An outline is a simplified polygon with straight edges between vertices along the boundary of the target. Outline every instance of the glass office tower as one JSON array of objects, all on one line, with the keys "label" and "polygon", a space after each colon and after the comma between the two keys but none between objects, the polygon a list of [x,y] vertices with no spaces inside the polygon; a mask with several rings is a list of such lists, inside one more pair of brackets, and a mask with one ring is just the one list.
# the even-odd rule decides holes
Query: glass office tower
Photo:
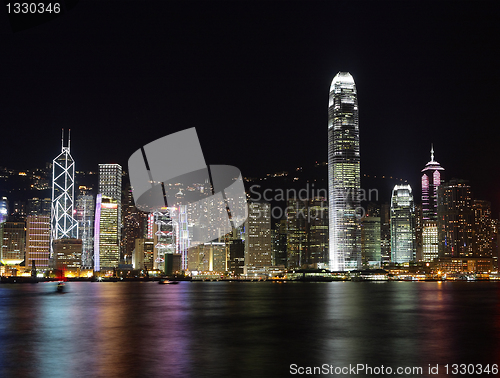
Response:
[{"label": "glass office tower", "polygon": [[415,261],[416,248],[415,241],[415,211],[413,195],[410,185],[397,185],[393,188],[391,203],[391,261],[398,263],[402,263]]},{"label": "glass office tower", "polygon": [[347,72],[339,72],[334,78],[330,87],[328,117],[328,177],[329,199],[329,269],[333,271],[340,271],[356,269],[361,267],[360,221],[359,216],[360,201],[359,197],[360,185],[360,169],[358,108],[356,87],[352,75]]},{"label": "glass office tower", "polygon": [[74,218],[74,187],[75,165],[74,161],[70,153],[70,139],[68,135],[68,145],[64,147],[64,131],[62,137],[62,144],[61,153],[53,160],[52,183],[52,193],[51,224],[51,241],[66,238],[78,238],[78,226],[77,222]]}]

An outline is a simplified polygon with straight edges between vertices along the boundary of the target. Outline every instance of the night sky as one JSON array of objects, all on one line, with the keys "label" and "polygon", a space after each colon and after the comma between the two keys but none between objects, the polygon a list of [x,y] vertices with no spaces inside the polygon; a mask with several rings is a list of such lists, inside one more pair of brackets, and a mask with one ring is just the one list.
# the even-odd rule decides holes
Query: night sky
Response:
[{"label": "night sky", "polygon": [[42,167],[59,153],[61,128],[72,128],[72,154],[79,170],[95,170],[98,163],[120,163],[126,168],[128,157],[144,144],[171,133],[196,126],[207,163],[236,165],[244,175],[258,175],[327,160],[327,112],[329,84],[338,71],[349,71],[355,79],[358,92],[362,174],[395,176],[407,179],[420,197],[420,171],[430,159],[430,143],[434,143],[435,157],[446,170],[446,179],[454,177],[469,179],[477,198],[491,200],[499,212],[500,196],[499,158],[500,94],[500,7],[498,2],[255,2],[83,1],[61,17],[24,31],[12,32],[5,9],[0,10],[0,116],[1,132],[0,165],[15,168]]}]

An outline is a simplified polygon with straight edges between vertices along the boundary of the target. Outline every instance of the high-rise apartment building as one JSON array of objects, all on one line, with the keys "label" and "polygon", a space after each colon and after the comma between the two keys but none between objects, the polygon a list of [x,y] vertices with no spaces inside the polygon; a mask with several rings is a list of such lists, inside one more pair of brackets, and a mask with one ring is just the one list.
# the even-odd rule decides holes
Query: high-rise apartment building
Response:
[{"label": "high-rise apartment building", "polygon": [[339,72],[334,78],[330,88],[328,114],[328,179],[329,201],[329,269],[335,271],[339,271],[356,269],[361,267],[360,221],[359,216],[360,200],[359,196],[360,188],[360,168],[358,107],[356,86],[350,72]]},{"label": "high-rise apartment building", "polygon": [[415,244],[415,212],[413,195],[410,185],[396,185],[393,190],[391,201],[391,261],[398,263],[403,263],[415,261],[415,255],[416,251]]}]

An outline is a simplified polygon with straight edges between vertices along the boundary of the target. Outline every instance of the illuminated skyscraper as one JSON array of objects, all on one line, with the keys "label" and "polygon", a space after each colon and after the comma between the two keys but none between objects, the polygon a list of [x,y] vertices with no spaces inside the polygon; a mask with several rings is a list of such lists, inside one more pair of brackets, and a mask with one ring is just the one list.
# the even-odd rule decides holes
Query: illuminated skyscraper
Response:
[{"label": "illuminated skyscraper", "polygon": [[26,250],[25,267],[32,267],[32,262],[34,259],[36,268],[44,270],[49,268],[50,238],[50,215],[31,214],[27,216],[26,239]]},{"label": "illuminated skyscraper", "polygon": [[[100,222],[105,226],[100,228],[99,232],[106,234],[98,235],[96,228],[94,232],[94,250],[98,244],[101,252],[94,251],[94,259],[98,256],[100,261],[97,265],[94,260],[94,270],[96,266],[107,267],[116,267],[120,262],[121,231],[122,221],[122,167],[118,164],[99,164],[99,192],[102,201],[100,205],[96,204],[96,225],[97,223],[97,212],[100,211]],[[101,240],[96,244],[95,239]]]},{"label": "illuminated skyscraper", "polygon": [[417,260],[427,261],[431,261],[438,256],[437,227],[437,195],[438,189],[443,180],[442,174],[444,170],[434,159],[434,150],[431,144],[431,159],[426,165],[422,171],[422,175],[421,179],[422,189],[421,209],[418,209],[416,219],[416,236]]},{"label": "illuminated skyscraper", "polygon": [[82,258],[81,265],[86,268],[90,268],[93,266],[94,232],[94,223],[95,203],[94,196],[90,194],[77,195],[76,204],[76,217],[79,227],[79,235],[82,241],[82,252],[81,256]]},{"label": "illuminated skyscraper", "polygon": [[98,193],[96,200],[95,224],[94,229],[94,270],[99,271],[103,268],[113,268],[117,267],[120,261],[120,242],[118,236],[118,204],[116,200],[110,197]]},{"label": "illuminated skyscraper", "polygon": [[422,218],[424,221],[428,220],[437,221],[437,191],[442,181],[442,173],[443,169],[438,162],[434,161],[434,153],[433,146],[431,146],[431,161],[428,162],[423,170],[422,169],[423,174],[421,179],[422,183]]},{"label": "illuminated skyscraper", "polygon": [[335,271],[339,271],[356,269],[361,267],[360,221],[359,216],[360,201],[359,197],[360,187],[360,160],[357,92],[353,77],[347,72],[339,72],[334,78],[330,87],[328,117],[328,178],[329,200],[329,269]]},{"label": "illuminated skyscraper", "polygon": [[[110,197],[117,201],[118,207],[118,214],[119,220],[118,224],[121,226],[122,181],[122,169],[121,165],[117,164],[99,164],[99,192],[104,196]],[[120,239],[120,227],[118,231]]]},{"label": "illuminated skyscraper", "polygon": [[437,223],[439,239],[439,257],[473,257],[474,225],[474,205],[471,188],[465,180],[459,180],[455,179],[441,185],[438,190],[438,219]]},{"label": "illuminated skyscraper", "polygon": [[410,185],[397,185],[393,188],[391,203],[391,261],[398,263],[402,263],[414,261],[416,252],[415,245],[415,211],[412,190]]},{"label": "illuminated skyscraper", "polygon": [[[62,136],[62,148],[61,152],[53,161],[52,190],[51,227],[51,241],[66,238],[78,238],[78,222],[73,218],[74,210],[74,187],[75,165],[74,161],[70,153],[70,134],[68,137],[68,145],[64,147],[64,130]],[[53,248],[51,244],[51,253],[53,252]]]},{"label": "illuminated skyscraper", "polygon": [[19,265],[25,258],[25,222],[8,221],[0,224],[0,262],[4,265]]}]

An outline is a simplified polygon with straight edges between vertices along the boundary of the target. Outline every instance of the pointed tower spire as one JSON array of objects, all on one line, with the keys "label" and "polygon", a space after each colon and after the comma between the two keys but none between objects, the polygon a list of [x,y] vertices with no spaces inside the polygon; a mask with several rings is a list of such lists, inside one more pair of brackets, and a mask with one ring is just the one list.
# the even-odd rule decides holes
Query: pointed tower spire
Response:
[{"label": "pointed tower spire", "polygon": [[71,134],[70,136],[71,132],[71,129],[69,129],[68,136],[68,151],[70,151],[70,142]]},{"label": "pointed tower spire", "polygon": [[434,154],[433,145],[431,142],[431,160],[433,163],[434,159]]},{"label": "pointed tower spire", "polygon": [[61,150],[63,153],[64,149],[64,128],[62,128],[62,132],[61,145]]}]

